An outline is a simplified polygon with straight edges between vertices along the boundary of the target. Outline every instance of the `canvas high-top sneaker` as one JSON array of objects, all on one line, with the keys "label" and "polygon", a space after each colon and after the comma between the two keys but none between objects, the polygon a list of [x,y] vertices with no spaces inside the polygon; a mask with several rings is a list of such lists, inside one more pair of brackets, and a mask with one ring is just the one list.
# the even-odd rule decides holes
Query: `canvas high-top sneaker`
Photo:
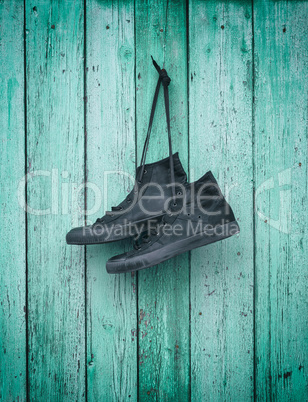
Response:
[{"label": "canvas high-top sneaker", "polygon": [[[159,78],[156,87],[150,117],[149,125],[141,159],[141,163],[136,172],[136,179],[134,187],[130,194],[116,207],[112,207],[112,211],[106,213],[106,215],[98,219],[93,225],[75,228],[68,232],[66,236],[66,240],[68,244],[88,245],[111,242],[134,236],[142,231],[146,230],[146,222],[154,221],[156,224],[165,213],[166,209],[170,202],[170,196],[174,200],[177,193],[181,193],[181,189],[187,182],[187,177],[185,172],[179,159],[178,153],[172,154],[168,87],[171,81],[165,70],[162,70],[152,58],[155,67],[159,74]],[[145,163],[152,125],[156,107],[159,92],[161,85],[163,86],[168,136],[169,154],[169,158],[150,164]]]},{"label": "canvas high-top sneaker", "polygon": [[[116,207],[112,207],[112,211],[106,213],[106,215],[98,219],[93,225],[75,228],[68,232],[66,238],[67,244],[95,244],[111,242],[137,235],[147,230],[147,220],[151,225],[157,223],[165,213],[172,196],[172,189],[170,185],[170,161],[168,157],[160,161],[145,165],[143,171],[142,180],[136,179],[135,186],[128,196]],[[183,188],[187,181],[187,177],[179,158],[178,153],[172,156],[175,180],[178,189]],[[143,166],[137,168],[136,178],[138,178]]]},{"label": "canvas high-top sneaker", "polygon": [[169,210],[162,220],[162,224],[157,227],[153,226],[151,231],[151,235],[145,235],[141,243],[136,243],[132,251],[113,257],[108,261],[106,266],[108,273],[119,273],[139,270],[153,266],[169,259],[184,252],[227,238],[240,232],[240,230],[231,208],[224,198],[214,177],[211,172],[208,172],[197,181],[191,184],[187,184],[186,189],[182,195],[177,196],[175,202],[170,202]]}]

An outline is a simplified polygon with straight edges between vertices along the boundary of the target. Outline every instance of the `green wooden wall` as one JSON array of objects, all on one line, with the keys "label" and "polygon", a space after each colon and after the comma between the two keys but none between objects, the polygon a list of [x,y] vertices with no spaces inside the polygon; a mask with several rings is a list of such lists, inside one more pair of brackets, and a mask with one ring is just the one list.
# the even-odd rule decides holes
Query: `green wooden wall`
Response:
[{"label": "green wooden wall", "polygon": [[[62,0],[0,0],[0,114],[1,178],[0,241],[1,259],[0,284],[0,401],[7,401],[242,401],[308,401],[308,212],[307,208],[308,2],[297,0],[206,0],[150,0],[146,1]],[[105,264],[108,258],[131,247],[131,241],[87,247],[66,246],[65,234],[74,225],[90,223],[124,198],[132,185],[127,173],[133,174],[141,156],[157,74],[151,64],[150,55],[166,67],[172,80],[170,87],[173,148],[178,152],[192,182],[211,169],[234,210],[242,232],[233,238],[182,255],[161,265],[136,273],[111,276],[106,273]],[[163,101],[160,97],[149,150],[149,162],[165,157],[168,153]]]}]

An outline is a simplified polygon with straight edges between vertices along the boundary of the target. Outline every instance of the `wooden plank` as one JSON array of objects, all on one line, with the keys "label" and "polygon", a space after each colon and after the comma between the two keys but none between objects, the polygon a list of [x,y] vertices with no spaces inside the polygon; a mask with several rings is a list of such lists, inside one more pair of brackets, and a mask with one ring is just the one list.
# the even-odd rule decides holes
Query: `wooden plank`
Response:
[{"label": "wooden plank", "polygon": [[[67,246],[65,242],[66,232],[74,225],[83,223],[76,199],[78,187],[82,184],[84,175],[84,109],[83,60],[84,44],[83,1],[75,1],[55,2],[46,0],[39,2],[26,0],[26,20],[27,116],[27,165],[31,178],[28,183],[28,203],[31,208],[42,210],[49,208],[42,216],[32,212],[28,214],[28,251],[29,353],[29,400],[85,400],[85,321],[84,248]],[[82,197],[80,192],[80,208],[82,209]],[[73,222],[71,215],[75,217]]]},{"label": "wooden plank", "polygon": [[191,252],[191,379],[192,401],[218,401],[229,400],[246,401],[252,398],[253,392],[253,206],[252,179],[253,175],[252,156],[252,14],[250,2],[198,1],[190,1],[189,6],[189,99],[190,177],[191,181],[196,180],[208,170],[212,171],[228,201],[232,207],[241,229],[241,233],[233,238]]},{"label": "wooden plank", "polygon": [[308,329],[307,302],[308,295],[307,276],[308,251],[307,230],[308,217],[307,204],[307,127],[308,83],[307,79],[308,53],[308,31],[307,27],[308,11],[307,2],[269,1],[256,0],[254,4],[255,48],[255,162],[256,210],[256,386],[256,400],[307,401],[308,377],[305,368],[308,361],[307,337]]},{"label": "wooden plank", "polygon": [[[135,167],[135,91],[134,6],[133,2],[106,2],[88,2],[86,26],[87,104],[87,181],[94,185],[97,192],[88,191],[87,196],[88,214],[87,219],[90,224],[125,198],[134,184],[126,174],[134,175]],[[87,247],[87,351],[88,373],[88,399],[94,401],[137,400],[137,345],[136,328],[137,324],[136,311],[136,276],[132,274],[108,275],[105,268],[106,261],[112,256],[122,253],[131,247],[131,240],[125,242]],[[93,207],[96,201],[98,208]]]},{"label": "wooden plank", "polygon": [[25,284],[26,280],[26,233],[25,212],[22,207],[25,192],[21,192],[19,201],[18,194],[18,184],[23,178],[25,170],[25,131],[24,108],[24,48],[23,33],[24,25],[23,16],[24,10],[23,3],[16,1],[0,2],[0,95],[0,147],[1,151],[0,180],[1,184],[0,191],[0,240],[1,248],[0,259],[1,263],[0,272],[0,331],[1,335],[0,366],[0,400],[7,401],[18,400],[22,401],[26,399],[26,322],[25,318],[26,306]]},{"label": "wooden plank", "polygon": [[[139,396],[141,400],[188,400],[189,396],[189,265],[188,253],[158,266],[138,272],[139,366]],[[151,63],[151,54],[161,67],[164,63],[172,81],[169,87],[173,146],[174,152],[178,151],[185,169],[187,169],[188,161],[187,86],[186,15],[185,2],[177,1],[146,2],[136,1],[136,71],[137,93],[137,164],[139,162],[146,133],[153,96],[158,75]],[[147,162],[153,162],[168,156],[168,146],[163,97],[163,91],[161,91],[150,140]]]}]

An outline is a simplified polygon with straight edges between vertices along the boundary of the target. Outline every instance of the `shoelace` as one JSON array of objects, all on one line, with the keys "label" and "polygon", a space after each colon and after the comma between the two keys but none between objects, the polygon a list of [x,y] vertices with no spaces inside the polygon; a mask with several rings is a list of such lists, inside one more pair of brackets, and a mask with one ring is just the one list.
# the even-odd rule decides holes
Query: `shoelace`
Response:
[{"label": "shoelace", "polygon": [[133,245],[134,249],[138,251],[139,250],[142,248],[142,245],[150,243],[151,241],[152,236],[156,236],[160,233],[155,229],[151,229],[150,234],[151,235],[146,234],[141,237],[141,242],[139,241],[134,241]]},{"label": "shoelace", "polygon": [[[180,208],[176,209],[178,208],[171,207],[171,209],[168,213],[163,216],[161,223],[157,225],[157,229],[153,228],[151,229],[149,234],[144,234],[144,235],[140,237],[140,239],[134,241],[133,246],[135,250],[139,251],[144,245],[149,243],[156,239],[159,234],[160,234],[160,230],[164,225],[168,224],[172,224],[172,223],[177,215],[181,213],[182,209],[180,204]],[[177,206],[177,204],[174,205]]]},{"label": "shoelace", "polygon": [[[153,121],[157,103],[159,91],[162,83],[164,89],[164,97],[168,137],[169,154],[170,166],[171,184],[175,183],[174,164],[173,165],[171,135],[170,118],[169,96],[168,87],[171,81],[165,69],[161,69],[151,55],[153,64],[159,74],[159,76],[154,95],[151,111],[148,129],[146,138],[142,154],[141,163],[140,162],[141,167],[139,177],[139,182],[141,182],[143,175],[145,167],[146,157]],[[172,189],[173,199],[175,198],[175,186],[173,184]]]},{"label": "shoelace", "polygon": [[[111,211],[106,211],[106,215],[113,216],[114,214],[114,212],[118,212],[124,209],[122,206],[111,207]],[[126,197],[126,201],[128,204],[132,202],[131,195],[133,191],[135,193],[139,191],[135,189],[135,186],[134,188],[130,194]],[[98,218],[95,223],[103,223],[104,221],[103,216],[102,218]]]},{"label": "shoelace", "polygon": [[[175,181],[174,166],[172,154],[171,130],[170,123],[170,117],[169,96],[168,87],[171,81],[165,69],[161,69],[151,55],[153,64],[159,74],[159,76],[155,91],[151,109],[150,118],[147,133],[146,139],[144,145],[140,165],[141,167],[137,183],[140,184],[142,183],[142,178],[145,172],[145,168],[146,156],[155,113],[161,83],[164,88],[164,98],[166,118],[168,135],[169,159],[170,163],[170,174],[171,178],[172,190],[173,200],[175,200]],[[111,207],[111,211],[106,211],[106,215],[113,216],[113,212],[118,212],[124,209],[120,206]],[[95,223],[103,223],[104,219],[99,217]],[[127,202],[131,202],[129,195],[126,199]]]}]

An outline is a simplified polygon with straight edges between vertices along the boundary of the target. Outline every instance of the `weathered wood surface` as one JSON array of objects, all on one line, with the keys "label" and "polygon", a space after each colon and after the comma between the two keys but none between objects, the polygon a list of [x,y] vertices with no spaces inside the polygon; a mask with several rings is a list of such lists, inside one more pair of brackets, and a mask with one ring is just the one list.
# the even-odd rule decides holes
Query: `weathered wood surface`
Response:
[{"label": "weathered wood surface", "polygon": [[[187,400],[189,393],[189,265],[188,253],[160,265],[138,273],[138,321],[139,351],[138,359],[139,371],[139,400]],[[166,1],[146,3],[137,0],[136,5],[136,52],[137,158],[138,165],[141,157],[143,143],[145,139],[153,96],[158,77],[151,61],[151,54],[162,65],[164,64],[172,80],[169,87],[170,99],[170,113],[173,147],[178,151],[185,170],[188,164],[187,81],[186,26],[186,8],[184,3],[179,1]],[[161,89],[147,155],[147,162],[154,162],[168,156],[168,146],[163,89]]]},{"label": "weathered wood surface", "polygon": [[[0,400],[47,400],[118,400],[241,401],[253,400],[304,401],[308,399],[307,356],[307,152],[307,35],[308,1],[189,1],[135,2],[26,0],[24,9],[23,3],[4,0],[0,4],[0,35],[1,211],[0,329],[1,333],[0,376]],[[150,54],[170,73],[171,120],[174,151],[178,152],[191,181],[198,179],[205,171],[212,170],[235,213],[241,228],[239,236],[178,257],[168,262],[136,274],[110,276],[104,271],[107,258],[131,247],[131,241],[85,248],[65,245],[65,234],[73,226],[94,221],[126,196],[132,185],[130,178],[139,162],[145,137],[157,74],[151,63]],[[166,124],[161,91],[148,152],[148,163],[168,156]],[[29,207],[46,211],[40,216],[29,209],[26,223],[25,214],[18,201],[17,185],[25,173],[25,167],[29,175],[26,194]]]},{"label": "weathered wood surface", "polygon": [[307,198],[307,145],[308,77],[307,73],[308,59],[308,11],[307,2],[267,1],[257,0],[254,5],[255,48],[254,55],[255,62],[254,149],[256,204],[256,234],[255,238],[256,250],[255,270],[256,297],[255,301],[256,311],[255,333],[256,345],[256,396],[258,401],[270,400],[287,401],[303,401],[308,399],[307,372],[308,350],[307,346],[308,324],[308,278],[307,274],[308,260],[307,227],[308,221]]},{"label": "weathered wood surface", "polygon": [[[88,215],[87,219],[90,224],[125,198],[135,182],[127,174],[134,176],[135,168],[135,79],[134,8],[132,2],[115,3],[111,1],[101,2],[92,2],[88,4],[86,16],[86,89],[87,95],[86,112],[87,182],[96,185],[98,192],[88,189],[87,194]],[[137,318],[136,311],[137,291],[135,274],[119,275],[108,275],[105,268],[106,261],[111,257],[130,249],[131,241],[87,247],[87,339],[88,399],[95,401],[137,400]],[[91,211],[95,206],[97,202],[99,210]],[[99,194],[103,196],[99,203]]]},{"label": "weathered wood surface", "polygon": [[[83,5],[82,1],[56,2],[46,0],[39,2],[26,1],[26,48],[27,110],[27,169],[30,174],[40,171],[40,176],[29,178],[27,195],[29,207],[39,210],[46,210],[43,215],[28,214],[28,250],[28,342],[29,396],[30,400],[83,400],[85,396],[85,330],[84,247],[68,247],[65,243],[65,234],[73,224],[83,224],[82,215],[77,208],[83,208],[83,198],[76,200],[78,187],[83,181],[84,169],[84,123],[83,52],[84,44]],[[67,189],[64,183],[69,183]]]},{"label": "weathered wood surface", "polygon": [[15,400],[24,401],[26,397],[26,232],[25,212],[20,205],[24,199],[25,192],[21,185],[20,203],[17,191],[19,181],[23,179],[25,171],[25,130],[24,107],[24,71],[23,14],[24,10],[23,3],[13,1],[0,4],[0,148],[1,157],[0,170],[0,290],[0,400],[7,401]]},{"label": "weathered wood surface", "polygon": [[233,209],[242,233],[232,238],[191,252],[191,379],[192,401],[249,400],[253,394],[253,219],[252,106],[252,12],[250,3],[242,2],[191,1],[189,9],[190,28],[189,33],[189,99],[190,111],[189,118],[190,180],[196,180],[208,170],[212,171]]}]

